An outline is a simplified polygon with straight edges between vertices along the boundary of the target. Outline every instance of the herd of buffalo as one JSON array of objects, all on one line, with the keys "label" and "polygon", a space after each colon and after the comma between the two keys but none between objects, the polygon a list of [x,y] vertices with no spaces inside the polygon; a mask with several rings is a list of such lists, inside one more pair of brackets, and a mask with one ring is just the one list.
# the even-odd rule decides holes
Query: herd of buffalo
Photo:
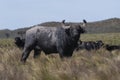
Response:
[{"label": "herd of buffalo", "polygon": [[61,24],[61,26],[53,27],[37,26],[36,26],[32,28],[27,30],[26,32],[25,39],[23,39],[19,37],[15,37],[15,43],[18,47],[23,49],[23,51],[21,59],[22,62],[25,62],[29,55],[32,50],[34,50],[34,58],[38,56],[38,54],[39,56],[42,50],[46,55],[48,54],[55,53],[59,53],[60,58],[67,57],[71,57],[73,53],[74,50],[76,50],[76,51],[84,49],[88,51],[95,50],[97,50],[101,48],[102,47],[109,51],[115,50],[118,49],[119,51],[120,47],[120,46],[114,45],[112,45],[104,44],[102,40],[94,41],[85,41],[87,42],[79,40],[80,38],[80,34],[84,33],[86,32],[84,28],[84,25],[85,27],[87,22],[84,19],[83,21],[83,25],[72,25],[66,26],[65,21],[64,19]]}]

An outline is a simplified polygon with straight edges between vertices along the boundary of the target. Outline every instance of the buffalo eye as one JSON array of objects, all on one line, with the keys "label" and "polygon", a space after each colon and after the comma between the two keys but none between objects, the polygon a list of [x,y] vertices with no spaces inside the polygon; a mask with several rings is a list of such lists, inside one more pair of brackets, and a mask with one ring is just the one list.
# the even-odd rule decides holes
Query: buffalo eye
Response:
[{"label": "buffalo eye", "polygon": [[65,29],[65,31],[69,36],[70,34],[70,28],[66,28],[68,29]]}]

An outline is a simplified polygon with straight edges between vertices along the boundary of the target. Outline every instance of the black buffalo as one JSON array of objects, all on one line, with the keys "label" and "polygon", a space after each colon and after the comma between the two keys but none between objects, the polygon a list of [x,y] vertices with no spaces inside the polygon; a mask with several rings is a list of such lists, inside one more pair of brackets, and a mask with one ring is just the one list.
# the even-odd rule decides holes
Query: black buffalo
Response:
[{"label": "black buffalo", "polygon": [[85,41],[87,42],[83,41],[78,41],[78,45],[76,49],[76,51],[83,49],[87,50],[88,51],[101,49],[100,48],[105,44],[100,40],[96,41]]},{"label": "black buffalo", "polygon": [[120,50],[120,45],[112,45],[106,44],[105,47],[106,50],[111,51],[116,50]]},{"label": "black buffalo", "polygon": [[85,32],[85,30],[79,25],[70,25],[70,27],[69,28],[65,28],[60,26],[61,27],[53,27],[37,26],[32,28],[26,31],[25,43],[23,53],[21,59],[21,61],[25,62],[29,55],[32,49],[33,51],[34,49],[34,57],[38,56],[38,54],[39,56],[41,51],[42,51],[46,54],[56,53],[60,53],[59,54],[61,58],[65,57],[69,57],[72,56],[74,50],[77,45],[77,43],[80,37],[80,34]]},{"label": "black buffalo", "polygon": [[15,37],[15,43],[18,48],[22,48],[23,49],[24,48],[25,40],[26,39],[22,39],[19,37]]}]

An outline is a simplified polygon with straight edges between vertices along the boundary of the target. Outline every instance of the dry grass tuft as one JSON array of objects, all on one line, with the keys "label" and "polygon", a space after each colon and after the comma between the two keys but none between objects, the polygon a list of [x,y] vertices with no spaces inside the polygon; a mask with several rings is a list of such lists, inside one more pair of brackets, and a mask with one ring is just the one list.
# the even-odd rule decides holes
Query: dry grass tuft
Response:
[{"label": "dry grass tuft", "polygon": [[[33,53],[32,51],[26,63],[24,64],[20,62],[21,55],[22,51],[16,47],[15,46],[13,43],[13,40],[8,40],[8,44],[11,44],[8,46],[4,46],[7,45],[3,43],[4,40],[0,40],[0,44],[2,44],[2,47],[0,47],[0,80],[120,80],[120,51],[117,51],[109,52],[104,49],[101,49],[97,51],[93,51],[89,52],[84,50],[76,52],[74,52],[73,56],[70,58],[66,58],[62,60],[60,59],[58,54],[52,54],[47,56],[43,53],[42,52],[41,56],[36,59],[33,59]],[[110,41],[112,45],[114,42]],[[108,42],[109,44],[109,41],[105,41]],[[84,39],[86,38],[81,38]],[[120,37],[119,38],[120,40]],[[115,43],[116,45],[116,42]]]}]

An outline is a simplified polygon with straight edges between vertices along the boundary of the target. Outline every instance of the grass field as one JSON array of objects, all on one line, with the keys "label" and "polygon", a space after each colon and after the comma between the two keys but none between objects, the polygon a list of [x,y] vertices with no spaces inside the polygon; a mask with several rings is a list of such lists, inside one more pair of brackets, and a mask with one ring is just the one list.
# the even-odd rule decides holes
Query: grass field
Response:
[{"label": "grass field", "polygon": [[[31,53],[25,64],[21,63],[20,60],[22,52],[23,51],[19,49],[15,46],[14,41],[15,40],[9,39],[1,39],[0,42],[0,80],[120,80],[120,51],[116,50],[116,51],[109,52],[104,49],[101,49],[97,51],[93,51],[89,52],[84,50],[76,52],[74,52],[73,56],[70,58],[66,58],[63,60],[60,59],[58,54],[54,54],[48,55],[47,56],[42,52],[41,56],[36,59],[33,59],[33,52],[31,52]],[[90,40],[94,41],[99,40],[103,40],[103,42],[107,44],[111,44],[120,45],[120,33],[108,33],[104,34],[87,34],[81,35],[81,40],[86,41]]]}]

